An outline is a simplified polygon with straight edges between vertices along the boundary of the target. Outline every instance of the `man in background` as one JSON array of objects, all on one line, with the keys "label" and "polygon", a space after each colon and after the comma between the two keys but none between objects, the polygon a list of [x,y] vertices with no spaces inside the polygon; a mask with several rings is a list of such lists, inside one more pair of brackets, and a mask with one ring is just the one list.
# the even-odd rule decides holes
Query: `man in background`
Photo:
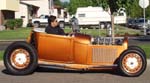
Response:
[{"label": "man in background", "polygon": [[78,21],[78,20],[74,15],[71,20],[72,28],[73,32],[80,32]]}]

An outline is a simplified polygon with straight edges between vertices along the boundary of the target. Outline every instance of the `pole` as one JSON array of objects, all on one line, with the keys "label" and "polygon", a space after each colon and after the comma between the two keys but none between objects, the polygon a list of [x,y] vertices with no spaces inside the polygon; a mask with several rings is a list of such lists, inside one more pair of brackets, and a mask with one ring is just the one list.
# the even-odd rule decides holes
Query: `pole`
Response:
[{"label": "pole", "polygon": [[145,19],[145,15],[146,17],[145,12],[145,8],[143,8],[144,12],[143,10],[144,16],[144,28],[143,26],[144,30],[144,35],[146,35],[146,30]]},{"label": "pole", "polygon": [[[145,6],[143,9],[144,21],[144,27],[143,25],[144,31],[144,35],[146,35],[146,31],[145,20],[145,15],[146,17],[145,12]],[[144,5],[145,4],[145,0],[143,0]]]},{"label": "pole", "polygon": [[115,16],[111,15],[111,19],[112,31],[112,44],[115,44],[115,38],[114,25],[114,17]]}]

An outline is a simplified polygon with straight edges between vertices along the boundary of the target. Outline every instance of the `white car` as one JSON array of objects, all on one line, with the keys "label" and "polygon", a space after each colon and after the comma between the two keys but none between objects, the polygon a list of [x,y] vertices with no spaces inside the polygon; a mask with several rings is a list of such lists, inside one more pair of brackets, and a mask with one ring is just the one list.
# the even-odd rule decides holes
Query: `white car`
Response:
[{"label": "white car", "polygon": [[[39,27],[43,25],[46,26],[48,25],[48,19],[49,15],[42,15],[38,18],[32,19],[32,23],[34,27]],[[64,19],[63,18],[59,18],[57,19],[61,28],[64,28],[65,24]]]}]

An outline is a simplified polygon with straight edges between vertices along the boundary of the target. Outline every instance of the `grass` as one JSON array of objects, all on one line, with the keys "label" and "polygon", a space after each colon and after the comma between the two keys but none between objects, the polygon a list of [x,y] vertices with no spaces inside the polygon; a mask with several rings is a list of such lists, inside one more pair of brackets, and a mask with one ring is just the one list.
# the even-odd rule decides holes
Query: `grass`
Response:
[{"label": "grass", "polygon": [[[26,39],[28,36],[31,30],[31,28],[21,28],[14,30],[10,30],[0,31],[0,40],[4,40],[19,39]],[[115,34],[124,35],[126,33],[131,34],[129,35],[134,35],[142,33],[138,30],[132,29],[131,29],[121,26],[117,25],[116,27],[115,25]],[[88,35],[97,36],[106,36],[107,34],[107,30],[105,29],[81,29],[81,33],[90,34]],[[71,32],[71,29],[70,28],[66,28],[64,29],[66,33]]]},{"label": "grass", "polygon": [[[131,29],[123,26],[117,25],[115,25],[115,34],[121,35],[125,35],[127,33],[130,35],[140,35],[141,33],[141,31],[139,30]],[[109,30],[103,29],[81,29],[81,33],[89,34],[93,36],[106,36],[108,31]],[[71,33],[71,29],[67,28],[66,30],[65,28],[65,32],[69,32],[70,31]]]},{"label": "grass", "polygon": [[0,51],[0,60],[4,59],[3,58],[4,51]]},{"label": "grass", "polygon": [[123,35],[127,33],[130,35],[141,35],[141,31],[139,30],[129,28],[122,26],[117,25],[116,27],[115,25],[115,34]]},{"label": "grass", "polygon": [[[106,30],[104,29],[81,29],[80,32],[86,34],[88,34],[94,36],[99,36],[97,35],[105,36],[106,32]],[[71,29],[69,28],[67,29],[65,29],[65,31],[66,33],[71,32]]]},{"label": "grass", "polygon": [[142,44],[144,45],[139,45],[145,52],[147,56],[147,58],[150,58],[150,44]]},{"label": "grass", "polygon": [[18,39],[23,39],[27,38],[27,37],[29,34],[31,30],[31,28],[21,28],[14,30],[10,30],[0,31],[0,40],[5,40]]}]

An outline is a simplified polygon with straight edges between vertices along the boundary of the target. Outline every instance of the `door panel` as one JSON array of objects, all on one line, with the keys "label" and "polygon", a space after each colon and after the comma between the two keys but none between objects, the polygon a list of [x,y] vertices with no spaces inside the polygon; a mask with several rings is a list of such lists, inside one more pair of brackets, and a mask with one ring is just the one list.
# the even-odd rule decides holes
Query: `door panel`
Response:
[{"label": "door panel", "polygon": [[59,61],[65,61],[63,62],[71,61],[72,53],[72,38],[70,37],[63,36],[57,35],[45,34],[41,34],[38,39],[38,50],[39,58],[42,59],[50,60]]}]

